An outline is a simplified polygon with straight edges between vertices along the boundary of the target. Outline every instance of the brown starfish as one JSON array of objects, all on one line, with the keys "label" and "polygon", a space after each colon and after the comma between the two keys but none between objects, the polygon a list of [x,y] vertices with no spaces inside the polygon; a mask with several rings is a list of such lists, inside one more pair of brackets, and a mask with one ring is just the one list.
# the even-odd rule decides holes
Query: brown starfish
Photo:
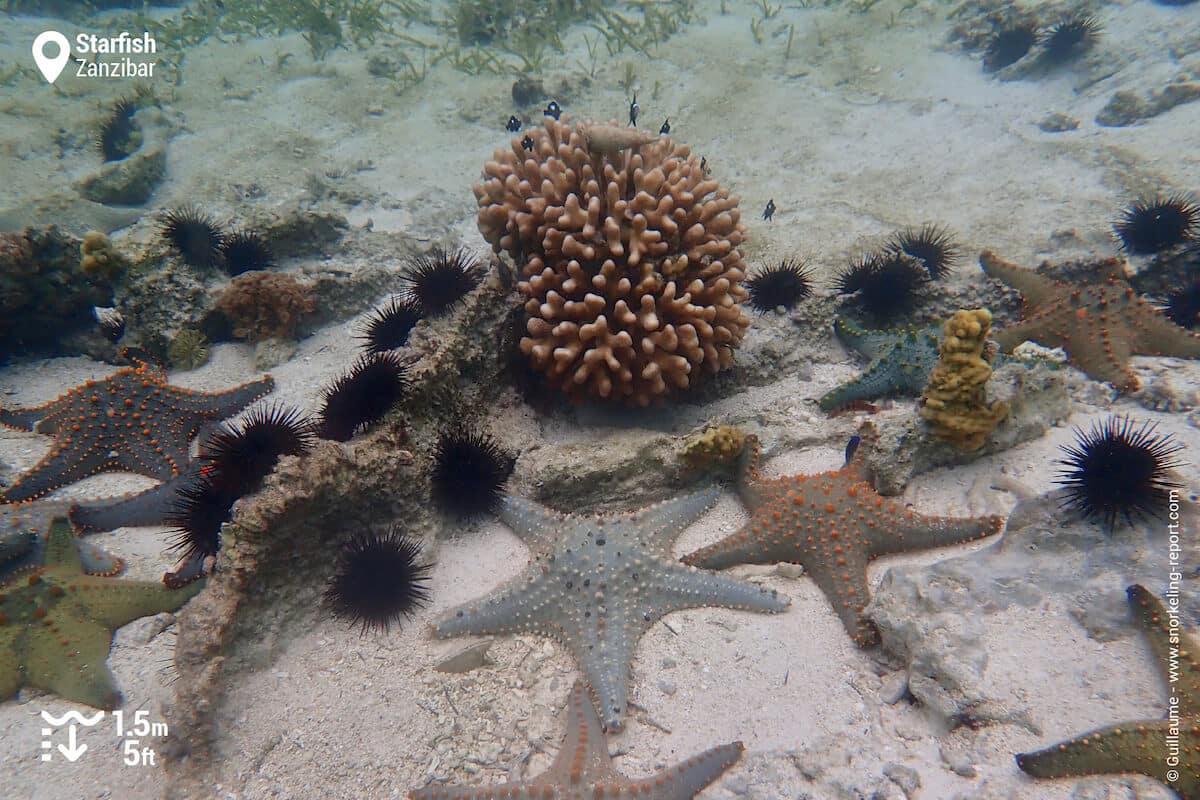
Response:
[{"label": "brown starfish", "polygon": [[1056,281],[1001,259],[989,250],[979,256],[984,273],[1007,284],[1022,293],[1025,307],[1024,320],[997,332],[996,337],[1003,350],[1009,352],[1026,339],[1046,346],[1063,348],[1070,363],[1096,380],[1111,382],[1121,390],[1134,390],[1140,384],[1128,365],[1131,354],[1200,358],[1200,337],[1179,326],[1139,298],[1131,286],[1123,280],[1123,262],[1116,258],[1107,259],[1098,270],[1103,281],[1095,284]]},{"label": "brown starfish", "polygon": [[225,419],[271,391],[275,384],[270,376],[216,394],[194,391],[168,385],[164,371],[146,362],[138,361],[135,367],[122,369],[101,381],[89,381],[38,407],[9,409],[0,408],[0,424],[56,437],[56,445],[44,458],[0,496],[0,502],[16,502],[40,497],[62,486],[103,471],[128,471],[163,480],[178,474],[187,465],[190,442],[204,422]]},{"label": "brown starfish", "polygon": [[1132,585],[1126,591],[1132,608],[1149,641],[1153,655],[1170,690],[1167,716],[1159,719],[1123,723],[1089,732],[1036,752],[1016,755],[1017,764],[1023,771],[1037,778],[1051,778],[1106,774],[1141,773],[1163,782],[1186,800],[1200,800],[1200,642],[1171,625],[1162,601],[1140,585]]},{"label": "brown starfish", "polygon": [[748,436],[740,458],[738,493],[753,515],[750,523],[739,532],[682,558],[684,563],[707,569],[722,569],[735,564],[789,562],[802,564],[830,601],[851,637],[862,647],[876,643],[879,634],[862,612],[869,599],[867,565],[874,557],[971,541],[1001,531],[1003,517],[957,518],[923,516],[877,494],[856,456],[858,439],[851,440],[845,465],[841,469],[817,474],[765,479],[758,474],[759,442],[756,436]]},{"label": "brown starfish", "polygon": [[582,682],[576,682],[569,699],[567,735],[550,768],[536,779],[491,787],[473,788],[432,786],[410,791],[409,800],[485,800],[504,798],[515,800],[581,800],[637,798],[644,800],[689,800],[714,781],[740,758],[743,748],[741,741],[726,744],[706,751],[644,779],[630,780],[613,769],[598,716]]}]

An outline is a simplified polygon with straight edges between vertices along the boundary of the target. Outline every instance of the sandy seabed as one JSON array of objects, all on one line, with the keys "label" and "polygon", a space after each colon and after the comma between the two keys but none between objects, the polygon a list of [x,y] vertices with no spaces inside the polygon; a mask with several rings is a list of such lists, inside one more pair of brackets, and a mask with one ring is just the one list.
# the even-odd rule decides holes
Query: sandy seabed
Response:
[{"label": "sandy seabed", "polygon": [[[628,99],[616,84],[627,60],[638,70],[643,125],[670,117],[673,135],[707,156],[716,176],[742,200],[751,265],[801,255],[826,284],[850,257],[900,227],[936,220],[955,231],[967,254],[987,247],[1023,264],[1115,252],[1108,222],[1138,192],[1200,188],[1195,142],[1200,104],[1185,105],[1127,128],[1100,127],[1092,119],[1116,90],[1147,91],[1200,66],[1200,12],[1137,0],[1098,6],[1109,62],[1022,81],[997,82],[947,41],[949,5],[880,3],[869,13],[787,7],[780,16],[797,31],[790,60],[778,34],[755,46],[746,8],[723,16],[706,3],[707,20],[670,39],[653,57],[604,59],[590,88],[578,88],[566,110],[577,117],[624,118]],[[711,609],[673,613],[642,639],[633,664],[630,724],[609,742],[621,772],[640,776],[722,742],[741,739],[748,752],[703,798],[930,798],[1163,798],[1171,793],[1147,779],[1118,777],[1036,783],[1018,771],[1011,756],[1111,722],[1161,716],[1165,694],[1143,638],[1135,634],[1098,642],[1058,603],[1008,608],[985,619],[985,694],[1008,699],[1031,723],[947,730],[915,704],[888,696],[904,672],[877,652],[856,649],[811,579],[788,579],[769,566],[734,570],[792,597],[792,608],[780,617]],[[528,552],[503,525],[489,522],[447,531],[437,544],[433,604],[398,633],[365,636],[330,619],[295,635],[268,665],[231,674],[218,719],[220,762],[209,782],[214,799],[401,797],[432,775],[453,774],[472,785],[541,772],[559,747],[562,703],[577,673],[565,651],[533,636],[501,637],[490,647],[491,665],[459,676],[433,672],[431,666],[470,641],[432,642],[424,632],[429,618],[518,574]],[[470,187],[491,150],[505,141],[511,78],[461,75],[442,64],[421,85],[399,96],[366,72],[363,53],[339,49],[315,66],[298,35],[273,39],[205,43],[189,53],[172,108],[187,124],[170,146],[168,178],[146,210],[194,201],[218,214],[237,215],[235,185],[263,187],[263,205],[283,207],[301,197],[310,172],[349,171],[364,202],[342,210],[353,224],[434,241],[450,236],[482,252]],[[118,741],[110,729],[90,731],[79,739],[94,749],[73,766],[39,763],[40,709],[61,713],[75,706],[36,691],[0,704],[0,796],[19,798],[157,798],[169,788],[160,768],[121,766]],[[59,127],[86,126],[119,87],[68,81],[57,94],[21,80],[0,90],[2,208],[63,188],[92,166],[90,153],[60,156],[51,139]],[[689,406],[657,418],[663,430],[681,434],[726,414],[762,420],[767,428],[832,431],[823,446],[785,452],[767,463],[769,474],[835,469],[850,421],[828,422],[812,401],[859,370],[860,362],[831,340],[829,361],[703,407]],[[986,485],[1002,469],[1030,486],[1047,487],[1071,428],[1059,426],[1040,439],[964,467],[919,475],[903,496],[918,509],[941,514],[1008,513],[1015,499]],[[130,708],[158,711],[172,696],[172,635],[151,618],[118,631],[109,662]],[[317,330],[277,369],[275,398],[315,410],[319,386],[355,356],[352,320]],[[80,357],[17,363],[0,371],[0,402],[36,404],[112,368]],[[592,439],[603,448],[607,429],[568,416],[545,419],[516,401],[498,406],[491,425],[518,449]],[[1077,381],[1071,425],[1085,426],[1113,411],[1155,420],[1194,454],[1200,442],[1187,391],[1180,413],[1155,412]],[[129,577],[154,579],[172,564],[161,529],[123,529],[94,539],[129,562]],[[224,343],[201,370],[171,375],[173,383],[212,391],[256,377],[250,346]],[[674,545],[678,555],[731,533],[748,519],[732,492]],[[16,472],[32,466],[50,445],[44,436],[0,431],[0,460]],[[0,62],[20,62],[44,20],[15,16],[0,30]],[[148,487],[148,479],[107,474],[60,490],[59,496],[83,498]],[[980,545],[882,559],[870,568],[873,587],[891,570],[965,555]],[[1135,358],[1142,373],[1166,371],[1176,386],[1198,385],[1196,364]],[[791,322],[756,318],[744,347],[785,334]],[[1035,123],[1054,111],[1079,118],[1078,130],[1046,134]],[[580,79],[583,42],[573,35],[558,74]],[[983,276],[968,258],[954,280],[979,284]],[[1200,474],[1190,462],[1180,472],[1192,491]],[[757,217],[770,198],[779,208],[770,224]]]}]

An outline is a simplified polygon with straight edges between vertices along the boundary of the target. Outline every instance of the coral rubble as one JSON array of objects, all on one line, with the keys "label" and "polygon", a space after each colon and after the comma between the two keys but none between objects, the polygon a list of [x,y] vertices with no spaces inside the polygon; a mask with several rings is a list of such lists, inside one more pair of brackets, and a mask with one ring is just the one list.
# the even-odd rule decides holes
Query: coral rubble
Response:
[{"label": "coral rubble", "polygon": [[497,252],[507,252],[519,265],[523,279],[519,284],[529,319],[521,350],[553,385],[574,397],[594,397],[642,406],[692,386],[701,374],[728,367],[749,323],[740,305],[746,294],[740,250],[743,232],[736,201],[709,176],[687,146],[639,131],[585,123],[572,125],[547,117],[544,128],[530,130],[534,148],[527,153],[516,136],[484,166],[483,181],[475,186],[480,230]]}]

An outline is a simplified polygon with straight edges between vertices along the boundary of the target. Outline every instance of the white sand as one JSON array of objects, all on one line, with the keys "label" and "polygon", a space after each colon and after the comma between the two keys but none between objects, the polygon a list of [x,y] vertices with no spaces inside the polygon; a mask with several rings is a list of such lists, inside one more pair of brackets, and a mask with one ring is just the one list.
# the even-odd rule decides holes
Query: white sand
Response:
[{"label": "white sand", "polygon": [[[1100,128],[1091,120],[1115,89],[1155,87],[1190,66],[1197,32],[1195,9],[1173,9],[1138,0],[1101,9],[1114,74],[1077,92],[1082,75],[1070,69],[1040,81],[995,83],[969,58],[944,46],[946,6],[921,3],[888,25],[900,4],[886,0],[868,14],[788,7],[777,20],[797,25],[792,58],[785,66],[777,21],[767,45],[753,46],[745,9],[723,18],[707,3],[708,21],[664,45],[653,60],[631,55],[603,62],[594,85],[566,106],[574,116],[624,118],[627,101],[616,82],[627,60],[636,65],[643,124],[654,128],[668,115],[675,135],[708,157],[716,175],[743,199],[752,264],[800,254],[826,276],[897,227],[934,220],[954,228],[968,253],[987,246],[1021,262],[1113,250],[1106,223],[1135,190],[1200,188],[1200,165],[1193,155],[1200,105],[1187,105],[1131,128]],[[1035,783],[1018,772],[1011,755],[1108,722],[1160,715],[1163,691],[1139,636],[1100,645],[1057,608],[1011,609],[987,620],[988,690],[1044,721],[1040,736],[1013,724],[945,733],[913,705],[880,703],[880,684],[892,676],[877,653],[855,649],[811,580],[781,578],[772,568],[736,569],[790,595],[793,609],[776,618],[717,609],[675,613],[642,638],[634,663],[630,697],[642,708],[610,743],[621,771],[638,776],[724,741],[742,739],[749,752],[705,798],[899,798],[904,766],[920,778],[910,798],[1166,797],[1166,791],[1142,779],[1100,779],[1086,796],[1073,780]],[[433,605],[402,632],[365,638],[330,620],[296,636],[266,668],[234,675],[221,710],[223,764],[211,792],[216,798],[399,797],[433,773],[477,784],[541,772],[562,736],[558,711],[577,671],[566,653],[534,637],[502,637],[491,647],[495,665],[457,677],[433,672],[430,666],[471,641],[429,642],[422,627],[435,613],[497,585],[523,567],[526,551],[502,525],[488,524],[448,536],[437,551]],[[371,160],[375,169],[352,174],[353,186],[377,199],[349,212],[354,221],[434,240],[450,231],[480,248],[469,187],[491,150],[505,141],[510,78],[461,76],[442,65],[419,87],[400,97],[366,73],[362,53],[338,51],[315,69],[300,38],[204,45],[190,54],[174,108],[189,129],[171,145],[169,175],[153,205],[197,201],[224,215],[239,212],[231,184],[260,183],[268,208],[300,197],[306,176]],[[76,766],[39,764],[39,709],[62,712],[73,705],[31,691],[0,705],[0,795],[32,798],[157,797],[164,788],[157,770],[120,766],[110,729],[82,737],[94,749]],[[0,205],[22,203],[95,168],[92,154],[72,150],[60,161],[51,135],[61,125],[82,127],[117,89],[65,81],[65,97],[27,81],[0,90],[4,153]],[[777,473],[835,468],[853,419],[824,420],[805,405],[856,369],[839,351],[806,382],[788,378],[707,407],[680,409],[676,431],[731,413],[824,442],[822,447],[788,453],[768,465]],[[1013,451],[919,477],[904,496],[921,510],[951,513],[1007,512],[1013,498],[983,487],[1001,467],[1032,485],[1047,486],[1067,428]],[[148,620],[120,632],[109,662],[131,708],[155,709],[171,692],[159,663],[170,656],[170,635],[144,643]],[[317,386],[346,363],[354,348],[344,322],[304,340],[294,360],[275,370],[278,398],[313,407]],[[18,365],[0,372],[3,403],[36,403],[108,368],[78,358]],[[154,578],[171,563],[157,530],[105,533],[95,540],[131,561],[130,577]],[[216,390],[255,376],[248,346],[222,344],[204,369],[171,377],[184,385]],[[747,515],[730,493],[676,544],[678,554],[736,530]],[[603,429],[533,423],[523,410],[509,424],[527,444],[603,437]],[[0,432],[0,460],[18,471],[32,466],[49,444],[43,436]],[[40,21],[17,17],[0,29],[0,62],[21,60]],[[150,485],[145,479],[105,475],[64,489],[63,496],[88,497]],[[1149,414],[1126,399],[1113,407],[1158,420],[1193,452],[1199,436],[1183,414]],[[1034,123],[1053,110],[1079,117],[1079,131],[1046,135]],[[929,563],[967,549],[886,559],[872,567],[872,582],[897,563]],[[975,767],[966,778],[945,767],[943,752]],[[780,208],[769,225],[757,217],[769,198]],[[1083,407],[1071,422],[1082,425],[1105,409]],[[1050,235],[1067,229],[1078,237],[1068,249]],[[979,283],[982,275],[968,262],[959,280]],[[294,54],[281,72],[273,68],[280,52]],[[568,64],[584,54],[575,35]],[[1175,375],[1196,381],[1194,363]],[[250,88],[250,100],[226,99]]]}]

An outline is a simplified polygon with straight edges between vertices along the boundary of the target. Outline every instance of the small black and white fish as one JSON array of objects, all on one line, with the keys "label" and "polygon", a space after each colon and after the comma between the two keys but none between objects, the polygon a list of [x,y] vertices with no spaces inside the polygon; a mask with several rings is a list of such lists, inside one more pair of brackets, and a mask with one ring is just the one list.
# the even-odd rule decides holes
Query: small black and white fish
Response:
[{"label": "small black and white fish", "polygon": [[640,108],[637,102],[637,94],[634,92],[633,98],[629,106],[629,126],[636,127],[638,115],[640,110]]},{"label": "small black and white fish", "polygon": [[521,128],[521,121],[514,115],[512,115],[506,125],[506,130],[513,133],[518,132]]},{"label": "small black and white fish", "polygon": [[705,155],[701,160],[700,168],[702,175],[707,176],[709,173],[709,169],[707,163],[707,159]]},{"label": "small black and white fish", "polygon": [[666,135],[670,133],[671,128],[668,117],[664,122],[660,128],[660,135]]},{"label": "small black and white fish", "polygon": [[771,221],[776,210],[776,206],[772,197],[768,202],[762,214],[762,220]]},{"label": "small black and white fish", "polygon": [[534,145],[534,140],[528,135],[526,135],[521,142],[522,147],[527,151],[532,152]]},{"label": "small black and white fish", "polygon": [[558,120],[562,112],[561,108],[557,102],[552,99],[544,110],[544,115],[552,117],[556,120]]}]

